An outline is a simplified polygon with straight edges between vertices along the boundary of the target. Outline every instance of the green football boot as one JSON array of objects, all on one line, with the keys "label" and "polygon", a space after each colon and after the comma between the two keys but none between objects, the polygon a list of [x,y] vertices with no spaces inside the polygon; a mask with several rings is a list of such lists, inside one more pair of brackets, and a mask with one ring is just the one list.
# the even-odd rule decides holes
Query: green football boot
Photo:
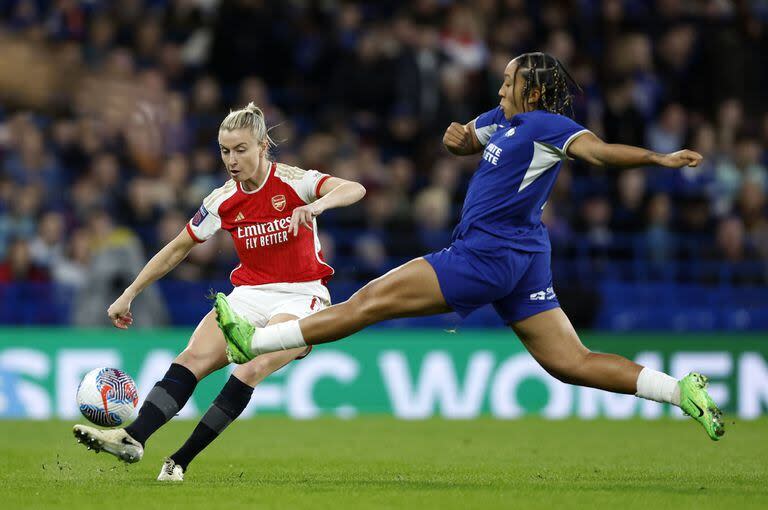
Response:
[{"label": "green football boot", "polygon": [[697,373],[690,373],[678,382],[680,390],[681,407],[684,413],[691,417],[702,425],[712,440],[717,441],[725,434],[725,427],[722,418],[722,413],[706,391],[707,381],[706,377]]},{"label": "green football boot", "polygon": [[246,363],[255,357],[251,352],[250,348],[250,344],[255,328],[245,319],[232,310],[223,293],[217,293],[215,297],[214,308],[216,311],[216,320],[219,327],[223,333],[227,343],[226,352],[227,358],[230,363],[242,364]]}]

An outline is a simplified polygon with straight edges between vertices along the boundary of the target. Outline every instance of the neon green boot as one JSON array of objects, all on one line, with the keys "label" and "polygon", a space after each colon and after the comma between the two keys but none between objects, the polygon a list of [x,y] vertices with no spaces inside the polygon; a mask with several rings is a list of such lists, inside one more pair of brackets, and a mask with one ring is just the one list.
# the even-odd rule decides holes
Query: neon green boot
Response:
[{"label": "neon green boot", "polygon": [[227,343],[226,351],[227,357],[230,363],[242,364],[246,363],[255,357],[251,352],[250,344],[255,328],[245,319],[232,310],[223,293],[217,293],[215,297],[214,308],[217,312],[216,317],[217,324],[223,333]]},{"label": "neon green boot", "polygon": [[725,434],[725,427],[722,418],[722,413],[706,391],[707,381],[706,377],[697,373],[690,373],[679,381],[678,385],[680,389],[681,407],[684,412],[702,425],[712,440],[717,441]]}]

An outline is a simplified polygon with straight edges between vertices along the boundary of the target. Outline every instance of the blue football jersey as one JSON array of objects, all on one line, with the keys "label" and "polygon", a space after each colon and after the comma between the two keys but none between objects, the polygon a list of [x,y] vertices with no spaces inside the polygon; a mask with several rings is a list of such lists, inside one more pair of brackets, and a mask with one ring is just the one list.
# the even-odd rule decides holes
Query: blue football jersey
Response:
[{"label": "blue football jersey", "polygon": [[575,138],[589,131],[568,117],[539,110],[518,114],[509,119],[505,118],[501,106],[478,116],[473,122],[478,139],[485,147],[480,163],[469,184],[459,223],[454,232],[454,238],[469,238],[472,233],[481,233],[491,246],[499,244],[524,251],[541,252],[550,250],[549,237],[541,220],[542,212],[566,155],[567,147]]}]

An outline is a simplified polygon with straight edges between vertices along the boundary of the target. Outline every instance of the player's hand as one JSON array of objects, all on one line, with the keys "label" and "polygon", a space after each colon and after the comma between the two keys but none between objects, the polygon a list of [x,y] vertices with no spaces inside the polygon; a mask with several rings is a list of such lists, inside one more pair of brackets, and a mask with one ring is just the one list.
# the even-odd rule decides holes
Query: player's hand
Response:
[{"label": "player's hand", "polygon": [[313,204],[308,204],[297,208],[293,211],[288,231],[293,233],[294,237],[298,235],[300,225],[312,230],[314,218],[322,212],[313,206]]},{"label": "player's hand", "polygon": [[703,159],[703,156],[697,152],[685,149],[672,153],[663,155],[660,159],[659,164],[662,166],[672,168],[678,168],[686,166],[689,167],[695,167],[699,165]]},{"label": "player's hand", "polygon": [[127,329],[133,322],[132,314],[130,311],[130,307],[132,299],[123,294],[108,308],[108,315],[114,326],[120,329]]},{"label": "player's hand", "polygon": [[453,152],[461,153],[472,149],[472,137],[467,128],[463,125],[457,122],[453,122],[447,129],[443,138],[443,143],[447,148]]}]

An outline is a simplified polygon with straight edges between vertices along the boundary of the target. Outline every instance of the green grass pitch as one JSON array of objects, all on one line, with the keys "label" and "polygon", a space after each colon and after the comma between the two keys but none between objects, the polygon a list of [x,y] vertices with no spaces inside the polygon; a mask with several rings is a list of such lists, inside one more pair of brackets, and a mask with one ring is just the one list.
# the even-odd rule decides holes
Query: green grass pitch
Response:
[{"label": "green grass pitch", "polygon": [[168,509],[309,509],[416,508],[420,509],[553,508],[627,509],[670,508],[768,508],[768,420],[728,423],[727,437],[719,443],[711,442],[697,424],[687,421],[543,421],[539,419],[405,422],[383,417],[297,421],[272,416],[237,422],[192,464],[183,485],[167,485],[155,481],[163,457],[173,452],[195,425],[192,421],[171,423],[151,438],[143,462],[126,467],[104,452],[96,455],[75,444],[69,422],[0,422],[0,507],[8,509],[87,509],[122,508],[131,510]]}]

